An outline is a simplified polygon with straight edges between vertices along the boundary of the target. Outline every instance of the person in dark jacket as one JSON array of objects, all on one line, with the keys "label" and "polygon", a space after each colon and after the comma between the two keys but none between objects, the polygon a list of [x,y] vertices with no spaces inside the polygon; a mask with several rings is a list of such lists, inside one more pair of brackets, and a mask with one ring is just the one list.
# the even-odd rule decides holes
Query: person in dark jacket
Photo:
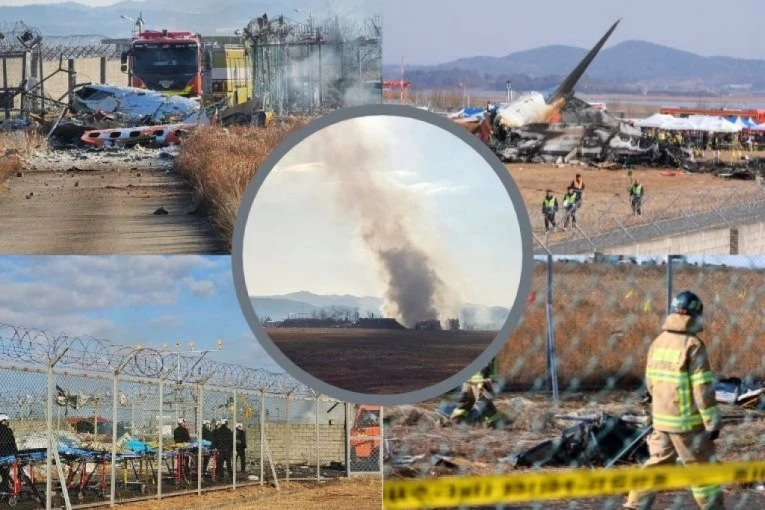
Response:
[{"label": "person in dark jacket", "polygon": [[236,456],[239,461],[240,465],[240,471],[245,473],[246,462],[245,455],[245,451],[247,447],[246,436],[246,432],[243,427],[243,423],[237,423],[236,430]]},{"label": "person in dark jacket", "polygon": [[[202,430],[202,437],[203,441],[208,441],[212,442],[212,435],[213,431],[211,427],[211,423],[210,420],[204,420]],[[203,467],[202,469],[204,475],[207,471],[208,465],[209,465],[210,455],[205,454],[203,457]]]},{"label": "person in dark jacket", "polygon": [[216,476],[219,482],[223,480],[223,470],[225,465],[229,475],[233,480],[233,468],[232,464],[233,448],[233,442],[234,438],[233,433],[228,427],[228,419],[222,419],[218,428],[214,431],[212,440],[214,448],[218,450],[218,458],[220,463],[216,469]]},{"label": "person in dark jacket", "polygon": [[[173,434],[175,444],[182,443],[190,443],[190,433],[183,418],[179,418],[177,427],[175,428]],[[188,476],[190,472],[190,459],[185,455],[181,458],[183,458],[183,466],[185,474]]]},{"label": "person in dark jacket", "polygon": [[190,442],[190,434],[188,430],[185,425],[186,421],[182,418],[179,418],[177,427],[174,430],[173,435],[175,443],[186,443]]},{"label": "person in dark jacket", "polygon": [[[14,434],[9,425],[9,418],[7,414],[0,414],[0,457],[17,456],[18,450]],[[0,482],[0,492],[6,493],[10,492],[10,465],[0,465],[0,475],[2,479]]]}]

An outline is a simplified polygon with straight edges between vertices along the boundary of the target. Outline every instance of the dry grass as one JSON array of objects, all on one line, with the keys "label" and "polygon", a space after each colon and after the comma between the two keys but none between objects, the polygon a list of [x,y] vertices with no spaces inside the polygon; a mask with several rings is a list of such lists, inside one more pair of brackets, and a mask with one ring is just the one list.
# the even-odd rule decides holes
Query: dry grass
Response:
[{"label": "dry grass", "polygon": [[230,250],[235,220],[246,186],[267,157],[287,136],[307,123],[308,119],[291,119],[287,121],[276,121],[266,128],[248,127],[236,127],[225,129],[214,127],[200,129],[184,143],[183,149],[177,160],[176,166],[181,174],[193,187],[200,205],[206,209],[212,220],[215,227]]},{"label": "dry grass", "polygon": [[41,136],[35,133],[28,133],[17,131],[16,132],[0,133],[0,190],[3,189],[5,180],[15,175],[22,170],[24,158],[33,150],[42,146],[44,141]]},{"label": "dry grass", "polygon": [[205,508],[209,510],[256,509],[307,508],[326,510],[379,509],[382,501],[382,480],[378,477],[357,477],[359,478],[334,480],[318,486],[314,483],[305,483],[293,482],[280,484],[281,489],[278,493],[274,488],[257,486],[240,488],[235,491],[222,490],[205,493],[201,496],[192,495],[172,497],[156,501],[145,501],[121,505],[119,509],[130,510],[184,510],[188,508]]},{"label": "dry grass", "polygon": [[[559,262],[554,268],[553,301],[560,384],[564,387],[578,384],[600,388],[610,382],[619,386],[629,386],[642,380],[646,352],[651,342],[659,332],[666,310],[666,269],[662,267],[564,264]],[[705,303],[706,328],[702,336],[708,346],[714,371],[722,376],[765,378],[765,354],[761,348],[765,341],[765,318],[758,307],[765,297],[765,271],[745,269],[684,267],[675,269],[674,290],[691,289],[698,293]],[[532,287],[537,299],[528,304],[518,327],[499,356],[501,371],[511,384],[528,387],[544,377],[546,360],[545,339],[545,268],[539,265],[535,268]]]},{"label": "dry grass", "polygon": [[[618,390],[608,392],[563,394],[559,406],[555,407],[547,394],[502,394],[495,401],[498,410],[508,417],[508,426],[502,430],[493,430],[477,426],[455,426],[438,419],[433,411],[438,402],[432,401],[412,406],[386,407],[387,420],[386,437],[393,440],[395,452],[404,455],[426,455],[425,459],[408,468],[389,474],[391,478],[406,476],[426,477],[447,474],[489,474],[512,470],[511,465],[498,462],[501,458],[521,452],[543,440],[559,437],[562,431],[576,422],[556,419],[554,415],[576,415],[604,413],[616,416],[626,413],[648,415],[651,407],[638,403],[641,395]],[[720,439],[716,444],[720,459],[727,462],[764,458],[765,452],[765,413],[723,406],[723,416],[739,416],[739,421],[726,424]],[[454,469],[431,464],[429,455],[438,454],[450,457],[458,467]]]}]

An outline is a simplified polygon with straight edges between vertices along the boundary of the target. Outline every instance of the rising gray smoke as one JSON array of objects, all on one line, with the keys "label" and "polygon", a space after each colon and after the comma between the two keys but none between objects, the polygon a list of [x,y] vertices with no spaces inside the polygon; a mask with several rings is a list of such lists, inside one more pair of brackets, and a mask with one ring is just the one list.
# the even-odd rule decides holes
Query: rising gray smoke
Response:
[{"label": "rising gray smoke", "polygon": [[342,122],[332,126],[308,138],[299,146],[302,162],[308,160],[321,162],[326,172],[336,183],[338,213],[357,219],[359,226],[358,232],[385,285],[383,296],[383,310],[386,315],[394,317],[407,327],[411,327],[421,320],[439,319],[443,322],[454,308],[456,301],[440,276],[433,255],[412,237],[410,226],[419,219],[419,207],[409,191],[391,183],[384,175],[394,171],[390,156],[395,147],[392,132],[400,122],[419,122],[413,120],[388,117],[369,117]]}]

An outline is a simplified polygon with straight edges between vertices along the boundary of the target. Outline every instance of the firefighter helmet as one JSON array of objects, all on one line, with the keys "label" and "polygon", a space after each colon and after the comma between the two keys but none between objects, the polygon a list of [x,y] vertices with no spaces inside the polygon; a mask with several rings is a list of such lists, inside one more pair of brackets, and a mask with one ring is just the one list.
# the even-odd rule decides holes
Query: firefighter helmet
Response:
[{"label": "firefighter helmet", "polygon": [[700,298],[694,293],[690,291],[683,291],[675,296],[671,304],[670,312],[679,314],[688,315],[695,318],[701,316],[703,313],[703,304]]},{"label": "firefighter helmet", "polygon": [[9,421],[9,417],[7,414],[3,413],[4,414],[0,414],[0,422],[5,422]]}]

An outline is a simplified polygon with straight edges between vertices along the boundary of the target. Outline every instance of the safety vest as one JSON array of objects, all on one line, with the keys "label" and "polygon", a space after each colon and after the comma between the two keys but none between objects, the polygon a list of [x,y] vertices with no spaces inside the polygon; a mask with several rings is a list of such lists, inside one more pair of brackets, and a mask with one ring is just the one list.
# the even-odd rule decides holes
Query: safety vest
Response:
[{"label": "safety vest", "polygon": [[583,181],[581,180],[574,179],[571,186],[578,190],[581,190],[583,187]]},{"label": "safety vest", "polygon": [[563,203],[564,207],[568,207],[572,205],[576,202],[576,195],[573,193],[569,194],[566,194],[563,199]]},{"label": "safety vest", "polygon": [[550,210],[554,209],[555,201],[555,197],[550,197],[552,198],[545,198],[543,201],[543,207],[546,209],[550,209]]},{"label": "safety vest", "polygon": [[645,374],[647,388],[652,397],[652,418],[655,429],[666,433],[680,433],[719,430],[721,423],[721,415],[715,396],[714,377],[705,346],[701,340],[687,330],[692,319],[686,315],[670,314],[664,325],[664,332],[656,338],[649,348]]},{"label": "safety vest", "polygon": [[633,185],[631,189],[632,193],[636,195],[641,195],[642,193],[642,189],[643,189],[642,185]]}]

